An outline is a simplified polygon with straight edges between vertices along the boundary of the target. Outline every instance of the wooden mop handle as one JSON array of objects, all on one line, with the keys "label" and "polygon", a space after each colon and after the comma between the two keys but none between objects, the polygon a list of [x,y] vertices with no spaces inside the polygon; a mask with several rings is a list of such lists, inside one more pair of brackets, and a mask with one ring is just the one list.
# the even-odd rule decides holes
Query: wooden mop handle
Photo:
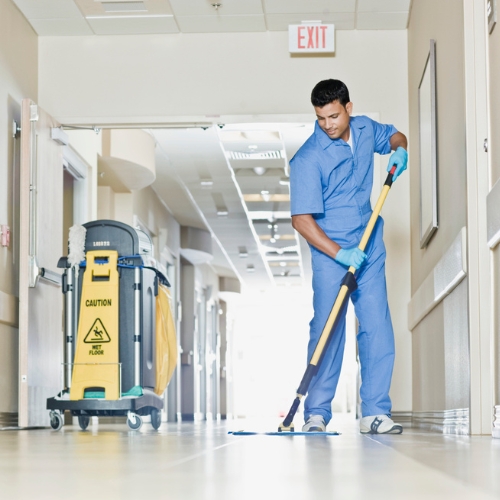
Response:
[{"label": "wooden mop handle", "polygon": [[[362,251],[364,251],[368,242],[376,222],[381,211],[389,191],[392,185],[393,181],[393,175],[396,170],[396,165],[393,165],[388,175],[373,211],[358,247]],[[353,266],[349,267],[349,272],[354,274],[356,270]]]}]

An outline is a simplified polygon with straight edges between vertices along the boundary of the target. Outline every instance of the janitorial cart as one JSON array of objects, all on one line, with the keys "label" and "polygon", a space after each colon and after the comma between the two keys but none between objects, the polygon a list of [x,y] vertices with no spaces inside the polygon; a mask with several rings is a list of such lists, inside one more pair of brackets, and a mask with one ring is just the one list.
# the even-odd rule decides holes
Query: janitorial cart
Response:
[{"label": "janitorial cart", "polygon": [[154,264],[152,243],[147,234],[120,222],[109,220],[98,220],[70,228],[69,256],[60,258],[58,266],[63,269],[63,292],[65,296],[65,360],[62,371],[63,387],[60,393],[47,400],[51,426],[55,431],[62,428],[66,411],[77,417],[80,427],[85,431],[92,416],[103,417],[126,416],[128,428],[138,430],[142,424],[142,417],[149,415],[154,429],[160,428],[163,403],[162,394],[174,369],[177,355],[174,325],[170,309],[167,288],[169,284],[167,279]]}]

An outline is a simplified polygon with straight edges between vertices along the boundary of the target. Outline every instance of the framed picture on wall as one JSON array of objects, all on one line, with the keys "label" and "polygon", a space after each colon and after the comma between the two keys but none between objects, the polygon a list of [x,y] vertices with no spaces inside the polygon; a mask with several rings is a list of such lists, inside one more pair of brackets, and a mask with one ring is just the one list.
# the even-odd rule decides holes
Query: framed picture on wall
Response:
[{"label": "framed picture on wall", "polygon": [[425,249],[438,227],[437,155],[437,114],[436,91],[436,46],[435,41],[431,39],[429,52],[418,89],[419,117],[420,187],[420,247]]}]

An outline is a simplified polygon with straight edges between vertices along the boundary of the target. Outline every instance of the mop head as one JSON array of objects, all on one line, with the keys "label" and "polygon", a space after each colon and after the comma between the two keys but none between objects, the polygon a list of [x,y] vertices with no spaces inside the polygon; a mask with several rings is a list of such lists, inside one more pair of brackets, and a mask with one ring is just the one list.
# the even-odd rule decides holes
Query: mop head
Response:
[{"label": "mop head", "polygon": [[85,259],[85,250],[86,228],[80,225],[75,225],[70,228],[69,233],[69,250],[68,261],[71,266],[72,267],[76,266],[77,270],[79,263]]},{"label": "mop head", "polygon": [[305,432],[301,431],[293,432],[279,432],[281,431],[273,432],[262,432],[240,431],[232,431],[227,433],[229,434],[239,436],[259,435],[278,436],[312,436],[338,436],[341,434],[335,431],[327,432]]}]

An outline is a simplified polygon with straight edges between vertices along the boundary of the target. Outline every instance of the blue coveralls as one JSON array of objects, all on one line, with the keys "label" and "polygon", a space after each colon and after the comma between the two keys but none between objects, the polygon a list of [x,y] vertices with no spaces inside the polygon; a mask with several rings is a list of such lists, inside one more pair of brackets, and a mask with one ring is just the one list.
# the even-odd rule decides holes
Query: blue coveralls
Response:
[{"label": "blue coveralls", "polygon": [[[370,196],[373,182],[373,153],[386,154],[391,152],[389,138],[398,131],[391,125],[382,125],[363,115],[350,118],[353,149],[342,139],[331,139],[316,123],[314,132],[290,162],[291,215],[311,214],[327,236],[344,248],[350,248],[358,245],[371,214]],[[362,403],[362,416],[386,414],[390,416],[391,406],[389,392],[394,362],[394,336],[387,298],[385,274],[385,247],[383,241],[383,219],[379,217],[365,251],[368,258],[356,274],[358,288],[351,295],[359,325],[357,337],[362,381],[360,392]],[[348,268],[310,245],[312,255],[314,316],[310,324],[310,338],[308,346],[308,361],[310,360],[339,291],[341,282]],[[322,415],[327,425],[331,418],[331,402],[335,393],[341,369],[345,340],[345,309],[342,318],[325,353],[317,374],[312,378],[304,406],[305,421],[311,415]]]}]

